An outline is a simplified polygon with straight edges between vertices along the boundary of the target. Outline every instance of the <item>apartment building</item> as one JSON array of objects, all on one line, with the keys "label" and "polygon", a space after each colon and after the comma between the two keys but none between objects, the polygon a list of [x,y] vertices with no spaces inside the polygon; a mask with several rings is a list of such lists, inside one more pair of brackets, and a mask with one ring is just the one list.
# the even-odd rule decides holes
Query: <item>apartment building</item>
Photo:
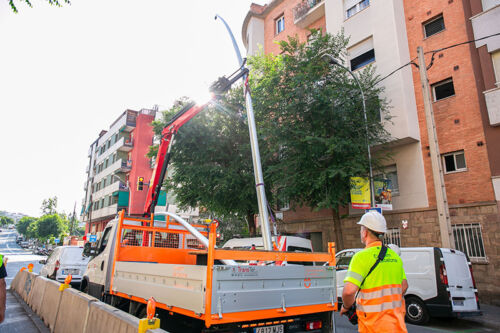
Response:
[{"label": "apartment building", "polygon": [[[472,261],[480,297],[484,301],[499,304],[500,287],[497,282],[500,277],[500,254],[498,250],[500,243],[499,188],[500,160],[499,101],[500,95],[496,83],[500,77],[495,75],[495,62],[499,56],[500,37],[490,38],[461,45],[456,45],[500,32],[500,1],[423,0],[418,2],[404,0],[404,10],[411,58],[415,57],[417,46],[422,46],[427,55],[426,62],[430,67],[427,72],[431,88],[432,102],[452,227],[455,247],[467,253]],[[429,199],[429,206],[415,233],[423,233],[422,237],[407,239],[407,245],[440,245],[440,236],[437,219],[435,198],[426,131],[426,127],[419,73],[414,68],[413,76],[422,141],[422,147]],[[430,51],[444,49],[437,52]]]},{"label": "apartment building", "polygon": [[[253,4],[243,24],[243,38],[248,54],[254,54],[261,48],[267,53],[280,53],[279,46],[274,42],[296,35],[305,42],[311,28],[319,28],[329,33],[336,34],[343,29],[346,36],[349,36],[348,57],[345,62],[355,72],[370,64],[375,65],[380,76],[388,75],[392,70],[410,61],[402,2],[398,1],[271,1],[266,7]],[[420,136],[411,69],[406,68],[384,80],[385,96],[391,103],[392,122],[387,122],[385,126],[392,138],[391,147],[393,159],[384,168],[384,177],[391,179],[393,186],[393,207],[397,210],[427,207],[428,201],[422,154],[420,150]],[[318,250],[322,250],[328,241],[335,240],[342,246],[348,233],[340,239],[333,234],[333,215],[330,209],[312,213],[310,207],[296,207],[292,210],[287,207],[282,211],[285,232],[306,233],[311,237]],[[360,212],[350,211],[353,215]]]},{"label": "apartment building", "polygon": [[[82,205],[82,219],[86,224],[86,233],[99,234],[110,220],[114,218],[118,212],[124,209],[128,215],[142,215],[147,191],[147,180],[151,178],[152,168],[151,160],[145,156],[153,140],[153,131],[150,123],[155,119],[156,110],[143,109],[139,111],[126,110],[112,123],[107,131],[101,131],[97,139],[91,144],[88,152],[89,162],[86,169],[88,176],[84,186],[85,194]],[[143,177],[144,184],[142,190],[138,190],[137,184],[139,177]]]},{"label": "apartment building", "polygon": [[[500,70],[500,38],[496,37],[435,53],[433,64],[428,73],[432,90],[434,114],[454,237],[455,247],[466,252],[473,263],[481,300],[494,303],[500,293],[500,287],[494,287],[500,273],[499,233],[499,193],[500,94],[498,85]],[[261,47],[265,53],[280,53],[279,47],[275,42],[296,34],[301,41],[306,41],[310,28],[320,28],[334,35],[342,29],[349,38],[347,65],[354,72],[369,64],[376,66],[377,73],[382,77],[415,59],[417,46],[423,46],[426,52],[500,32],[499,1],[431,0],[416,1],[404,0],[273,0],[263,6],[252,4],[243,24],[242,37],[249,55],[255,54]],[[441,242],[438,218],[419,73],[415,66],[406,66],[383,81],[385,96],[391,105],[392,123],[384,124],[393,138],[391,146],[393,160],[387,163],[383,175],[393,183],[393,211],[384,211],[388,224],[388,240],[402,246],[440,246]],[[314,248],[322,251],[328,241],[336,241],[338,248],[360,247],[359,228],[355,223],[362,212],[350,210],[340,223],[341,236],[334,234],[332,211],[327,210],[312,212],[309,207],[293,207],[293,202],[291,210],[287,204],[278,215],[283,219],[280,228],[283,232],[303,234],[311,238]],[[431,54],[426,57],[428,65],[431,61]]]}]

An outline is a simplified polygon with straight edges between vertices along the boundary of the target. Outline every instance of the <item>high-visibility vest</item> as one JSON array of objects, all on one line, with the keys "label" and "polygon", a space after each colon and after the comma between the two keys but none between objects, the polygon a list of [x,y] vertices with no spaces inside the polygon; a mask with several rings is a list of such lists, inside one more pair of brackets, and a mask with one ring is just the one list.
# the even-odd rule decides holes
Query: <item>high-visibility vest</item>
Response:
[{"label": "high-visibility vest", "polygon": [[356,310],[358,317],[358,326],[359,332],[407,332],[404,320],[405,314],[405,305],[402,293],[402,280],[406,278],[401,258],[393,251],[389,247],[385,257],[367,277],[368,272],[375,262],[381,249],[382,242],[373,242],[363,250],[355,254],[350,263],[344,282],[350,282],[361,288],[356,299]]},{"label": "high-visibility vest", "polygon": [[0,267],[4,264],[3,261],[3,256],[4,255],[0,254]]}]

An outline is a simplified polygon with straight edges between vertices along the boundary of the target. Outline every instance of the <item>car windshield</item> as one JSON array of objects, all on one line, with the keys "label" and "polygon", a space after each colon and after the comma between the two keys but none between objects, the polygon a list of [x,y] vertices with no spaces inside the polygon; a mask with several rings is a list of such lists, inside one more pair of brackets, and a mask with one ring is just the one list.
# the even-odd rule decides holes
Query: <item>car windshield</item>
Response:
[{"label": "car windshield", "polygon": [[65,248],[63,252],[61,258],[62,262],[69,262],[76,261],[82,258],[82,256],[83,248],[79,247],[72,247],[70,248]]},{"label": "car windshield", "polygon": [[336,269],[339,270],[343,270],[348,269],[349,264],[354,254],[354,252],[350,251],[339,254],[336,258]]}]

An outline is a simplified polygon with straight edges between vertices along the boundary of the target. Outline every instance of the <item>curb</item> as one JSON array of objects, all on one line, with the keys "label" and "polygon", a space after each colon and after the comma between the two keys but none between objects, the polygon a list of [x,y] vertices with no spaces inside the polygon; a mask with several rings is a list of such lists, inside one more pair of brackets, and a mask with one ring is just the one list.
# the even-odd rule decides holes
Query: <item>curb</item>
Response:
[{"label": "curb", "polygon": [[11,290],[8,291],[11,292],[11,293],[21,305],[28,316],[33,323],[35,325],[39,332],[44,333],[50,333],[50,330],[45,326],[43,322],[30,308],[27,304],[15,291]]}]

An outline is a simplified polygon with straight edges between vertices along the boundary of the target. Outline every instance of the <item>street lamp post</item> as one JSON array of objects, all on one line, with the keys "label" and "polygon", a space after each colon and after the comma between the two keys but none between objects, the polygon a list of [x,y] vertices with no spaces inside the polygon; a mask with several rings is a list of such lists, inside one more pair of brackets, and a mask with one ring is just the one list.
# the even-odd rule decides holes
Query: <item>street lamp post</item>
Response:
[{"label": "street lamp post", "polygon": [[[262,169],[255,121],[251,96],[250,91],[247,86],[247,75],[243,75],[243,80],[245,83],[245,97],[249,130],[253,164],[256,187],[258,205],[264,249],[269,251],[273,250],[269,221],[269,217],[267,209],[267,200],[265,192],[264,182]],[[240,66],[243,66],[243,60],[237,44],[230,28],[223,18],[216,14],[215,19],[220,19],[225,26],[230,36]]]},{"label": "street lamp post", "polygon": [[369,141],[368,124],[366,107],[365,98],[364,92],[360,83],[358,79],[351,70],[337,61],[332,55],[328,54],[323,54],[322,58],[328,61],[330,64],[338,66],[342,68],[350,74],[354,79],[360,90],[362,98],[363,113],[365,126],[366,138],[366,142],[368,154],[369,167],[370,187],[371,198],[370,203],[370,207],[375,207],[375,200],[373,178],[373,174],[371,157],[371,153]]}]

